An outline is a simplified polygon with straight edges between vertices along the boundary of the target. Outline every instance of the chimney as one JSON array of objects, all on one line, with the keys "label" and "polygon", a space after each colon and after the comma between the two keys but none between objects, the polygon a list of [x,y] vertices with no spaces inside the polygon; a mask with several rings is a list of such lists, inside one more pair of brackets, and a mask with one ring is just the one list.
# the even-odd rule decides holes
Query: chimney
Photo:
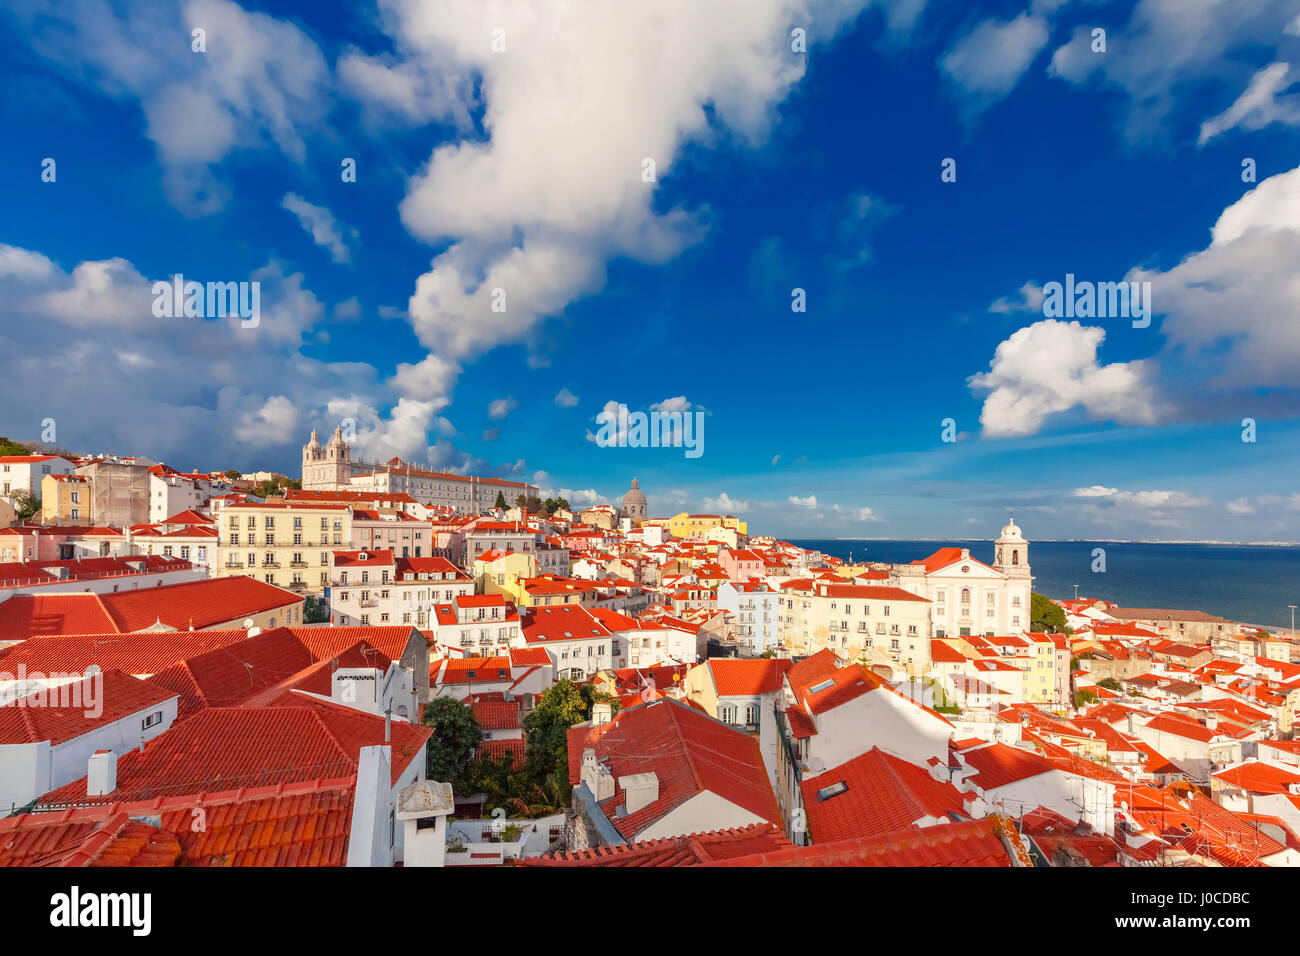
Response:
[{"label": "chimney", "polygon": [[612,718],[612,707],[610,703],[606,702],[598,702],[593,705],[592,712],[591,722],[593,726],[600,726],[611,722]]},{"label": "chimney", "polygon": [[389,743],[391,740],[391,728],[392,724],[391,719],[391,706],[385,709],[385,724],[384,737],[385,743]]},{"label": "chimney", "polygon": [[619,777],[618,781],[625,794],[625,809],[627,814],[632,814],[648,806],[657,800],[659,796],[659,788],[657,776],[654,772],[646,772]]},{"label": "chimney", "polygon": [[1216,713],[1209,713],[1205,720],[1205,725],[1207,729],[1213,731],[1217,729],[1218,718]]},{"label": "chimney", "polygon": [[111,750],[98,750],[91,755],[88,762],[87,789],[87,796],[97,796],[110,794],[116,790],[117,786],[116,774],[117,766],[117,755]]},{"label": "chimney", "polygon": [[248,628],[247,634],[247,638],[253,638],[261,634],[261,627],[253,626]]},{"label": "chimney", "polygon": [[1135,722],[1133,713],[1129,712],[1126,716],[1127,722],[1127,731],[1129,735],[1135,735]]}]

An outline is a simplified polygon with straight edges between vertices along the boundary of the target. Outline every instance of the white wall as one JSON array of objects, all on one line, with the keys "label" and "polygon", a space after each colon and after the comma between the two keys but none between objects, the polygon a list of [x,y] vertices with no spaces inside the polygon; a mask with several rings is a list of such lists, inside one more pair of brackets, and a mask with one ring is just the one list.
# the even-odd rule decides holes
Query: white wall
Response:
[{"label": "white wall", "polygon": [[[113,722],[104,724],[81,736],[54,746],[47,742],[0,746],[0,810],[7,810],[13,802],[21,806],[32,799],[86,776],[89,758],[96,750],[110,750],[120,756],[169,730],[176,717],[178,698],[173,697],[157,705],[150,706]],[[162,721],[142,731],[141,724],[145,716],[162,711]]]},{"label": "white wall", "polygon": [[636,834],[635,840],[639,841],[704,832],[727,828],[741,827],[764,822],[762,818],[706,789],[674,809],[650,826]]}]

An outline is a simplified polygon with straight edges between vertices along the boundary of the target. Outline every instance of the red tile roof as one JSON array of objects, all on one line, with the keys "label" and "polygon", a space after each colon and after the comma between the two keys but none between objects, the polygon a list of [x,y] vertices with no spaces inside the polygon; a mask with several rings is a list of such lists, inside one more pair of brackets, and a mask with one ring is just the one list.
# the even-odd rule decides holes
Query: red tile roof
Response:
[{"label": "red tile roof", "polygon": [[102,594],[69,594],[15,595],[0,604],[0,640],[21,640],[34,635],[109,632],[128,633],[148,628],[159,622],[176,630],[204,628],[302,602],[302,596],[243,575]]},{"label": "red tile roof", "polygon": [[[149,801],[24,815],[0,819],[0,866],[344,866],[350,830],[355,778],[347,777],[209,794],[160,797]],[[202,829],[194,826],[201,813]]]},{"label": "red tile roof", "polygon": [[1047,759],[1033,752],[997,742],[961,752],[962,757],[968,765],[976,769],[977,773],[967,780],[983,790],[992,789],[1055,770],[1054,765]]},{"label": "red tile roof", "polygon": [[[571,783],[578,783],[583,749],[594,748],[598,758],[608,758],[616,783],[614,796],[601,804],[612,824],[624,837],[631,838],[675,808],[706,790],[766,820],[780,822],[780,811],[770,785],[757,740],[672,699],[664,698],[618,713],[609,723],[595,727],[589,724],[576,725],[568,731],[568,751]],[[634,813],[619,816],[614,809],[624,803],[624,792],[617,782],[623,776],[653,772],[658,780],[659,799]]]},{"label": "red tile roof", "polygon": [[101,675],[42,691],[0,707],[0,745],[48,742],[59,745],[136,713],[153,709],[178,695],[152,681],[141,680],[117,670],[111,670]]},{"label": "red tile roof", "polygon": [[[873,748],[853,760],[811,778],[805,777],[800,784],[809,827],[814,841],[819,843],[873,835],[906,829],[926,817],[954,819],[965,812],[962,796],[952,784],[935,780],[926,769]],[[848,790],[823,798],[819,792],[839,784],[846,784]]]},{"label": "red tile roof", "polygon": [[714,658],[705,662],[711,673],[719,696],[754,696],[775,692],[781,689],[783,675],[793,667],[792,661],[781,659],[762,659]]},{"label": "red tile roof", "polygon": [[825,866],[915,867],[1008,867],[1013,865],[1013,852],[1023,859],[1024,849],[1012,826],[999,825],[997,816],[960,822],[801,847],[794,846],[706,864],[710,866],[781,867]]},{"label": "red tile roof", "polygon": [[[211,708],[177,725],[161,736],[120,756],[117,762],[117,788],[111,796],[120,801],[234,788],[267,786],[355,774],[361,746],[384,745],[385,719],[329,703],[312,701],[300,706],[257,709]],[[391,723],[392,775],[395,782],[410,763],[420,755],[433,729],[395,721]],[[85,777],[44,795],[41,805],[87,800]]]},{"label": "red tile roof", "polygon": [[212,649],[247,640],[247,632],[243,630],[189,630],[172,632],[145,632],[130,634],[104,633],[81,633],[36,637],[0,650],[0,670],[15,672],[22,666],[27,672],[60,673],[83,672],[92,665],[108,670],[115,669],[137,676],[149,676],[160,672],[185,659]]},{"label": "red tile roof", "polygon": [[790,845],[782,830],[771,822],[742,827],[597,848],[576,852],[562,852],[555,855],[520,859],[519,866],[602,867],[664,867],[693,866],[771,851]]}]

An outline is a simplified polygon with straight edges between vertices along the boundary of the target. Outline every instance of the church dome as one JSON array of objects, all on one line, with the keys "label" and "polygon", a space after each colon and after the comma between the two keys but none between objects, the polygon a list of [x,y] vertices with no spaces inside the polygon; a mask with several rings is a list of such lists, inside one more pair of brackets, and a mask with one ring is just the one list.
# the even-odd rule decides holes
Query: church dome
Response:
[{"label": "church dome", "polygon": [[1002,528],[1001,535],[1001,540],[1023,540],[1020,528],[1014,522],[1014,518],[1011,517],[1007,525]]},{"label": "church dome", "polygon": [[644,517],[647,509],[647,500],[645,496],[639,489],[638,480],[633,477],[631,487],[622,499],[622,510],[625,515],[630,516]]}]

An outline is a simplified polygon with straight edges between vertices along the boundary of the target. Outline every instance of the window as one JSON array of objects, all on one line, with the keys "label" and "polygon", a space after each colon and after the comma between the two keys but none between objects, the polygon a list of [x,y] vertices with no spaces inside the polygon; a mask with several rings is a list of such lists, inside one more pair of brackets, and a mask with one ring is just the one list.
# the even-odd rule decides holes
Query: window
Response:
[{"label": "window", "polygon": [[164,713],[160,710],[146,716],[142,721],[142,731],[155,726],[162,722]]}]

